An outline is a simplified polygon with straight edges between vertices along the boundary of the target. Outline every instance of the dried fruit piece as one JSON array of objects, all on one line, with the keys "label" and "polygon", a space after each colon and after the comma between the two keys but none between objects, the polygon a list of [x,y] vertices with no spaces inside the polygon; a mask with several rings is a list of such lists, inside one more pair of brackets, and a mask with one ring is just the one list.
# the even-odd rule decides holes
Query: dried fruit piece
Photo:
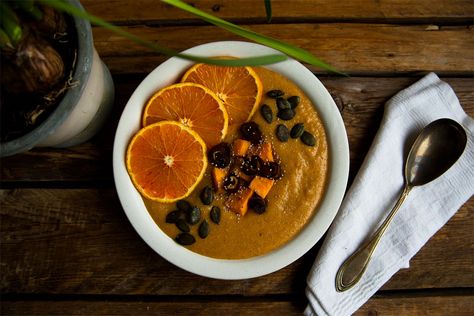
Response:
[{"label": "dried fruit piece", "polygon": [[259,144],[263,141],[263,136],[261,131],[257,123],[253,122],[249,122],[242,124],[239,129],[243,139],[250,141],[253,144]]},{"label": "dried fruit piece", "polygon": [[265,198],[274,184],[274,180],[258,176],[255,176],[253,180],[251,182],[249,186],[250,190],[251,189],[260,196],[260,197]]},{"label": "dried fruit piece", "polygon": [[228,193],[233,193],[237,192],[240,188],[241,185],[240,180],[235,174],[231,174],[224,178],[223,186],[224,190]]},{"label": "dried fruit piece", "polygon": [[237,139],[233,141],[232,146],[232,152],[233,156],[241,156],[241,157],[245,156],[245,155],[247,151],[250,146],[250,142],[246,140],[242,139]]},{"label": "dried fruit piece", "polygon": [[223,191],[223,183],[225,178],[227,174],[227,169],[217,168],[218,167],[213,167],[211,170],[211,175],[213,183],[214,189],[215,191],[219,193]]},{"label": "dried fruit piece", "polygon": [[252,176],[258,174],[258,173],[263,162],[258,156],[254,155],[254,156],[245,159],[243,164],[240,169],[247,175]]},{"label": "dried fruit piece", "polygon": [[282,173],[281,167],[278,163],[274,162],[267,162],[262,165],[260,170],[259,175],[264,177],[270,179],[276,180],[281,178],[283,174]]},{"label": "dried fruit piece", "polygon": [[265,199],[256,194],[253,194],[248,203],[249,208],[256,212],[258,214],[262,214],[266,211],[267,203]]},{"label": "dried fruit piece", "polygon": [[231,159],[231,149],[229,144],[224,142],[222,142],[212,147],[208,152],[208,158],[210,163],[215,166],[219,168],[223,168],[227,167],[230,163]]},{"label": "dried fruit piece", "polygon": [[228,200],[228,208],[232,211],[243,216],[245,215],[248,209],[248,202],[252,195],[253,195],[253,191],[252,190],[248,188],[244,188],[244,189],[236,193],[231,195]]},{"label": "dried fruit piece", "polygon": [[259,156],[264,162],[273,161],[274,158],[273,157],[272,145],[270,143],[266,142],[267,143],[263,143],[260,149]]}]

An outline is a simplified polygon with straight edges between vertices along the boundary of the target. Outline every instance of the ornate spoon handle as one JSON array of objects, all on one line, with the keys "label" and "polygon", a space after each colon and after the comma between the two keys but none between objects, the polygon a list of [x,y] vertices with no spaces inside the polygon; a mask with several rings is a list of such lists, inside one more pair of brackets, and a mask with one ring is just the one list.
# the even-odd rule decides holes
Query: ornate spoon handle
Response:
[{"label": "ornate spoon handle", "polygon": [[336,289],[339,293],[347,290],[354,286],[360,279],[365,271],[373,253],[378,243],[394,216],[412,188],[411,186],[405,185],[404,189],[388,216],[372,237],[367,241],[342,264],[336,275]]}]

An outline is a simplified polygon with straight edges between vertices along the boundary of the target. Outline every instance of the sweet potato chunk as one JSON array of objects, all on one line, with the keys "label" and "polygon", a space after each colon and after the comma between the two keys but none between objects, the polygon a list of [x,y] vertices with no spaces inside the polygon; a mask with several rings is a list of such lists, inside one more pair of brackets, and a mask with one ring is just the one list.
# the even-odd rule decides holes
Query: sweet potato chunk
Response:
[{"label": "sweet potato chunk", "polygon": [[260,196],[260,197],[265,198],[274,184],[274,180],[258,176],[255,176],[255,177],[251,182],[249,186],[250,190],[251,189]]},{"label": "sweet potato chunk", "polygon": [[252,195],[253,195],[253,191],[249,188],[244,188],[243,190],[229,196],[227,205],[230,210],[242,216],[244,216],[248,210],[248,202]]},{"label": "sweet potato chunk", "polygon": [[260,150],[259,155],[260,158],[264,161],[273,162],[274,158],[273,159],[272,145],[269,143],[263,143]]},{"label": "sweet potato chunk", "polygon": [[236,139],[233,141],[232,148],[232,154],[235,156],[241,156],[241,157],[245,156],[246,153],[250,145],[250,142],[246,140],[242,139]]},{"label": "sweet potato chunk", "polygon": [[213,183],[214,189],[215,191],[219,193],[223,192],[223,183],[228,171],[227,168],[221,168],[213,167],[211,171],[211,175]]}]

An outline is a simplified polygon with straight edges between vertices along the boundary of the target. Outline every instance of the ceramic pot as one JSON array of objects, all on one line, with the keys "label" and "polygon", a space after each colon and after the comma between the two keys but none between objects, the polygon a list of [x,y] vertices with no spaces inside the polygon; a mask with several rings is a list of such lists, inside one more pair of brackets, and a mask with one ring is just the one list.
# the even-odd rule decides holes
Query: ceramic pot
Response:
[{"label": "ceramic pot", "polygon": [[[30,132],[18,138],[0,144],[0,157],[8,156],[27,151],[35,147],[70,147],[87,141],[97,133],[105,121],[112,108],[114,97],[114,86],[110,72],[101,60],[94,47],[90,22],[74,17],[74,22],[77,33],[78,47],[76,68],[74,72],[72,82],[76,83],[66,92],[58,106],[43,122]],[[68,0],[74,5],[82,9],[80,2],[76,0]]]}]

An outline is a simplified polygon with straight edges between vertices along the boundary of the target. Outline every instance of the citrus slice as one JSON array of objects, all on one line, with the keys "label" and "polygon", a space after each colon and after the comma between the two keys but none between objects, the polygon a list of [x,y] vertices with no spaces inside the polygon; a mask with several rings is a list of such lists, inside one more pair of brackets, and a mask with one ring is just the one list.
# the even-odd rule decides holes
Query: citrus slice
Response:
[{"label": "citrus slice", "polygon": [[229,67],[204,64],[197,64],[192,67],[183,75],[182,82],[192,82],[200,84],[210,89],[223,101],[229,117],[229,125],[240,124],[249,120],[253,115],[261,100],[263,87],[260,79],[254,70],[250,67]]},{"label": "citrus slice", "polygon": [[190,194],[202,178],[207,167],[206,146],[201,137],[193,130],[177,122],[171,121],[162,121],[145,127],[138,131],[129,144],[126,155],[126,166],[133,183],[139,192],[148,199],[166,203],[172,202],[184,198]]},{"label": "citrus slice", "polygon": [[145,126],[161,121],[167,120],[176,121],[192,129],[198,133],[209,148],[220,142],[226,136],[228,125],[228,116],[225,108],[221,100],[209,89],[201,85],[193,83],[180,83],[168,86],[158,91],[148,100],[143,114],[142,123]]}]

